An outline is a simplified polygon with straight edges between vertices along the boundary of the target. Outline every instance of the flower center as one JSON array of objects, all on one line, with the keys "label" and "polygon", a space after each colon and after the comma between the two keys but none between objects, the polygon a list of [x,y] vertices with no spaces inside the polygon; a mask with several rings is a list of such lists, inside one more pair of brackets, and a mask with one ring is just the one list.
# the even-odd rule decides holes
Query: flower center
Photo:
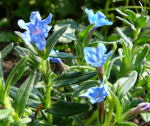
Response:
[{"label": "flower center", "polygon": [[36,30],[32,33],[36,35],[37,35],[41,33],[40,29],[34,29]]}]

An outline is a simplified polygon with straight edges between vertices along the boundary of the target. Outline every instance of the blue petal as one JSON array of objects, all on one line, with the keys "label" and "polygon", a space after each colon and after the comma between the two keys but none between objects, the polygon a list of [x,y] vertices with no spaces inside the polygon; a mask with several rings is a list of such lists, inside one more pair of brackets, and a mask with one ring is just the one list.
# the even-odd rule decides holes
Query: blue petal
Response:
[{"label": "blue petal", "polygon": [[87,63],[91,64],[92,63],[96,62],[97,60],[96,53],[96,49],[91,47],[85,47],[84,50],[84,57]]},{"label": "blue petal", "polygon": [[[63,61],[59,58],[49,57],[49,60],[53,63],[61,63]],[[51,50],[50,55],[53,55],[59,53],[59,51],[57,50]]]},{"label": "blue petal", "polygon": [[88,10],[86,7],[85,12],[87,13],[89,22],[91,23],[89,24],[94,24],[95,23],[96,17],[93,12],[92,10]]},{"label": "blue petal", "polygon": [[18,26],[22,29],[28,30],[27,24],[29,23],[25,23],[21,18],[19,21],[18,19]]},{"label": "blue petal", "polygon": [[108,20],[109,19],[102,18],[100,19],[96,22],[96,26],[99,27],[101,27],[105,25],[112,25],[113,23]]},{"label": "blue petal", "polygon": [[104,44],[100,43],[99,43],[97,48],[96,51],[98,53],[96,53],[99,60],[103,60],[102,59],[105,54],[107,50]]},{"label": "blue petal", "polygon": [[106,96],[108,96],[108,93],[106,88],[104,84],[104,86],[100,85],[100,87],[96,87],[98,86],[90,88],[85,92],[85,93],[80,95],[80,97],[85,97],[89,98],[91,103],[93,104],[101,102],[105,100]]},{"label": "blue petal", "polygon": [[29,31],[30,31],[31,35],[36,29],[36,26],[35,25],[31,23],[27,23],[26,26],[27,26]]},{"label": "blue petal", "polygon": [[26,42],[24,43],[29,44],[31,41],[31,39],[29,31],[25,31],[27,32],[22,33],[22,39]]},{"label": "blue petal", "polygon": [[48,17],[46,19],[42,20],[42,24],[44,24],[45,25],[50,23],[52,19],[52,14],[50,13]]},{"label": "blue petal", "polygon": [[112,56],[113,51],[111,51],[106,54],[105,55],[103,58],[103,62],[105,63],[106,61],[110,56],[111,54]]},{"label": "blue petal", "polygon": [[63,61],[59,58],[55,58],[51,57],[49,58],[52,63],[61,63]]},{"label": "blue petal", "polygon": [[99,11],[99,12],[96,13],[97,20],[98,19],[107,17],[103,14],[103,13]]},{"label": "blue petal", "polygon": [[44,37],[38,35],[34,35],[33,37],[32,35],[32,40],[31,40],[36,46],[39,50],[43,50],[46,44],[46,41]]},{"label": "blue petal", "polygon": [[30,21],[34,23],[35,23],[36,20],[41,20],[41,17],[39,11],[34,11],[36,12],[32,12],[30,16]]}]

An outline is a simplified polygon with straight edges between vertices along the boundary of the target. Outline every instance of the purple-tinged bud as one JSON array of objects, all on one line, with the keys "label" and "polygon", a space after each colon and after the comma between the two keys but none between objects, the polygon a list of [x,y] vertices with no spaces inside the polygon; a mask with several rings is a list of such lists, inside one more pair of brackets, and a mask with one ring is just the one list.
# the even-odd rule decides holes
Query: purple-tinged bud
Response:
[{"label": "purple-tinged bud", "polygon": [[150,103],[146,102],[142,102],[144,103],[141,103],[137,106],[134,108],[133,108],[126,113],[124,115],[123,120],[126,120],[131,119],[135,116],[141,113],[145,112],[150,111]]}]

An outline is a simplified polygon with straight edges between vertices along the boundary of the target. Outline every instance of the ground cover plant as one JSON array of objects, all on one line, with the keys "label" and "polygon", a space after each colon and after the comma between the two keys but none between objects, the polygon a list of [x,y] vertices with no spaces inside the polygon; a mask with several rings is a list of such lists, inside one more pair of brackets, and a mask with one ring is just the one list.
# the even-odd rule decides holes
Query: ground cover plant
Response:
[{"label": "ground cover plant", "polygon": [[[115,17],[123,22],[125,27],[117,27],[115,31],[110,34],[104,30],[105,34],[103,38],[108,38],[114,41],[103,41],[108,39],[102,39],[99,29],[103,28],[106,29],[114,25],[115,22],[111,21],[103,12],[99,11],[95,12],[94,10],[86,8],[84,10],[89,24],[77,32],[76,36],[71,32],[66,31],[72,26],[67,24],[56,24],[54,28],[55,32],[50,30],[54,27],[50,24],[53,19],[53,14],[51,13],[45,18],[41,18],[40,11],[32,11],[27,22],[22,19],[18,19],[17,23],[20,28],[20,31],[15,31],[15,33],[23,44],[18,44],[10,43],[0,51],[0,126],[138,126],[132,119],[134,118],[141,119],[145,122],[150,122],[150,116],[149,112],[150,108],[150,65],[149,32],[149,16],[141,3],[140,13],[136,13],[129,9],[115,9],[119,16]],[[3,60],[9,53],[13,48],[20,59],[19,60],[6,78],[5,76],[4,78],[2,66]],[[63,52],[57,47],[58,41],[63,41],[64,46],[66,41],[69,42],[68,40],[73,41],[73,46],[69,47],[69,43],[66,48],[71,49],[67,52]]]}]

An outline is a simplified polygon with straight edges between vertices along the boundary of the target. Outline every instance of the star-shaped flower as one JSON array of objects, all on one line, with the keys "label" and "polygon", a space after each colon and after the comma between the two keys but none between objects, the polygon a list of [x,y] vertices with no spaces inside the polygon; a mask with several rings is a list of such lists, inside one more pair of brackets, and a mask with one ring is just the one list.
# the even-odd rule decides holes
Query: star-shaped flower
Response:
[{"label": "star-shaped flower", "polygon": [[99,67],[103,66],[104,64],[112,53],[112,51],[111,51],[106,54],[105,54],[107,50],[104,44],[100,43],[99,43],[97,48],[89,47],[85,47],[84,50],[84,57],[87,63],[88,63],[92,66]]},{"label": "star-shaped flower", "polygon": [[35,12],[32,12],[30,16],[30,22],[26,23],[22,19],[18,20],[18,24],[20,28],[26,30],[23,34],[22,32],[22,38],[26,43],[26,44],[30,43],[34,43],[39,50],[43,50],[46,44],[46,40],[45,39],[48,35],[49,30],[50,32],[51,26],[47,25],[51,22],[52,16],[51,12],[48,17],[46,19],[42,20],[41,21],[41,17],[38,11]]},{"label": "star-shaped flower", "polygon": [[88,16],[88,21],[89,19],[90,24],[95,24],[95,27],[101,27],[105,25],[112,25],[113,23],[107,19],[106,18],[106,17],[103,13],[99,11],[95,14],[94,15],[93,11],[86,8],[85,11]]},{"label": "star-shaped flower", "polygon": [[100,86],[93,87],[89,89],[83,94],[80,95],[80,97],[85,97],[89,98],[90,102],[93,104],[103,102],[108,95],[108,92],[107,85],[100,84]]}]

